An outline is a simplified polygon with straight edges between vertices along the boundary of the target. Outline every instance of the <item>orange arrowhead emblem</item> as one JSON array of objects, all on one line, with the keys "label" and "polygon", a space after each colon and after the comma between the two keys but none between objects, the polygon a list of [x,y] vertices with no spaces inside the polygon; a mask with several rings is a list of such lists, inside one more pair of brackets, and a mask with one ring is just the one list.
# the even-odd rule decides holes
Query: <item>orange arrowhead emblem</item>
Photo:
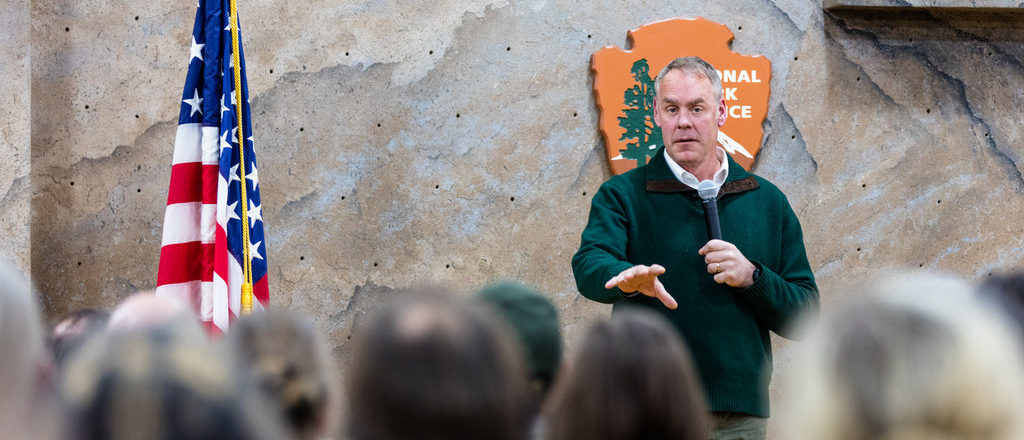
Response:
[{"label": "orange arrowhead emblem", "polygon": [[648,24],[628,32],[630,51],[607,45],[592,55],[591,66],[594,73],[594,93],[600,116],[599,127],[605,141],[606,153],[612,173],[619,174],[646,163],[662,144],[660,128],[653,121],[654,90],[653,81],[659,71],[676,57],[698,56],[715,66],[721,76],[728,117],[718,136],[719,143],[740,165],[749,170],[760,148],[763,135],[762,124],[766,118],[770,91],[771,68],[769,60],[762,56],[748,56],[735,53],[728,47],[735,35],[725,26],[702,18],[690,19],[670,19]]}]

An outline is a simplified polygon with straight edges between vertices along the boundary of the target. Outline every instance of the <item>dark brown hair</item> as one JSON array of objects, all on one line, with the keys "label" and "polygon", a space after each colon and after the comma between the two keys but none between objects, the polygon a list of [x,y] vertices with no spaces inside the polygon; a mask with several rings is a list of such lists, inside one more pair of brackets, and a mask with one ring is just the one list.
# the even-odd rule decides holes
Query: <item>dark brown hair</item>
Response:
[{"label": "dark brown hair", "polygon": [[652,439],[705,440],[708,434],[705,403],[688,350],[676,331],[661,317],[650,312],[627,309],[591,326],[581,340],[577,353],[560,374],[545,408],[546,438],[550,440],[619,440]]},{"label": "dark brown hair", "polygon": [[526,438],[528,419],[528,388],[522,364],[508,330],[500,326],[500,318],[494,317],[462,300],[439,294],[419,294],[409,301],[393,305],[374,318],[356,337],[353,364],[348,372],[346,391],[348,398],[350,435],[356,440],[433,439],[458,440],[521,440]]}]

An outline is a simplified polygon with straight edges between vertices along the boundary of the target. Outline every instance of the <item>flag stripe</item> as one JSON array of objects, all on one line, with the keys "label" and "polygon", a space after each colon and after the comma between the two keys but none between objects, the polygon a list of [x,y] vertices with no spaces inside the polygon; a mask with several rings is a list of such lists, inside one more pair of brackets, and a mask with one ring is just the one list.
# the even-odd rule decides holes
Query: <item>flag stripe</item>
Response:
[{"label": "flag stripe", "polygon": [[203,256],[207,253],[212,253],[215,245],[196,242],[164,245],[161,249],[160,268],[158,275],[157,285],[176,284],[195,280],[206,281],[212,281],[212,273],[203,262]]},{"label": "flag stripe", "polygon": [[171,180],[168,193],[168,204],[183,203],[199,201],[210,204],[216,204],[216,188],[215,184],[220,168],[216,165],[205,165],[198,162],[190,162],[172,165]]},{"label": "flag stripe", "polygon": [[194,146],[200,144],[202,137],[201,123],[186,123],[178,126],[176,134],[173,160],[172,165],[183,163],[198,162],[202,162],[202,151]]},{"label": "flag stripe", "polygon": [[203,204],[199,202],[169,204],[166,208],[162,241],[163,245],[184,243],[196,241],[204,243],[213,243],[215,223],[211,222],[209,227],[203,223],[204,216],[211,218],[216,215],[216,204]]}]

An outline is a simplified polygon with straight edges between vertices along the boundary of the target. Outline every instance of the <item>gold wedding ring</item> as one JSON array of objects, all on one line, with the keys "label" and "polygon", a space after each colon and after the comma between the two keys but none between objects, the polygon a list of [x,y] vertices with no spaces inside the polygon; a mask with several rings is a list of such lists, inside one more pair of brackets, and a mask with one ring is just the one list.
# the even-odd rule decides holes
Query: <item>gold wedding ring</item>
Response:
[{"label": "gold wedding ring", "polygon": [[720,265],[719,263],[716,263],[715,269],[715,273],[717,273],[721,272]]}]

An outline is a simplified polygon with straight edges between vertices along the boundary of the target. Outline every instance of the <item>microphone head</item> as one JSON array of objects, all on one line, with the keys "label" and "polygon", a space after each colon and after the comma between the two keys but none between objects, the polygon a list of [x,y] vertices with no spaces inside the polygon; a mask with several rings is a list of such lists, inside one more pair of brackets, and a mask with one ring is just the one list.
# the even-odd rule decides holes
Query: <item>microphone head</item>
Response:
[{"label": "microphone head", "polygon": [[699,195],[702,199],[708,199],[717,197],[718,192],[719,188],[713,181],[709,180],[704,180],[698,183],[697,191]]}]

